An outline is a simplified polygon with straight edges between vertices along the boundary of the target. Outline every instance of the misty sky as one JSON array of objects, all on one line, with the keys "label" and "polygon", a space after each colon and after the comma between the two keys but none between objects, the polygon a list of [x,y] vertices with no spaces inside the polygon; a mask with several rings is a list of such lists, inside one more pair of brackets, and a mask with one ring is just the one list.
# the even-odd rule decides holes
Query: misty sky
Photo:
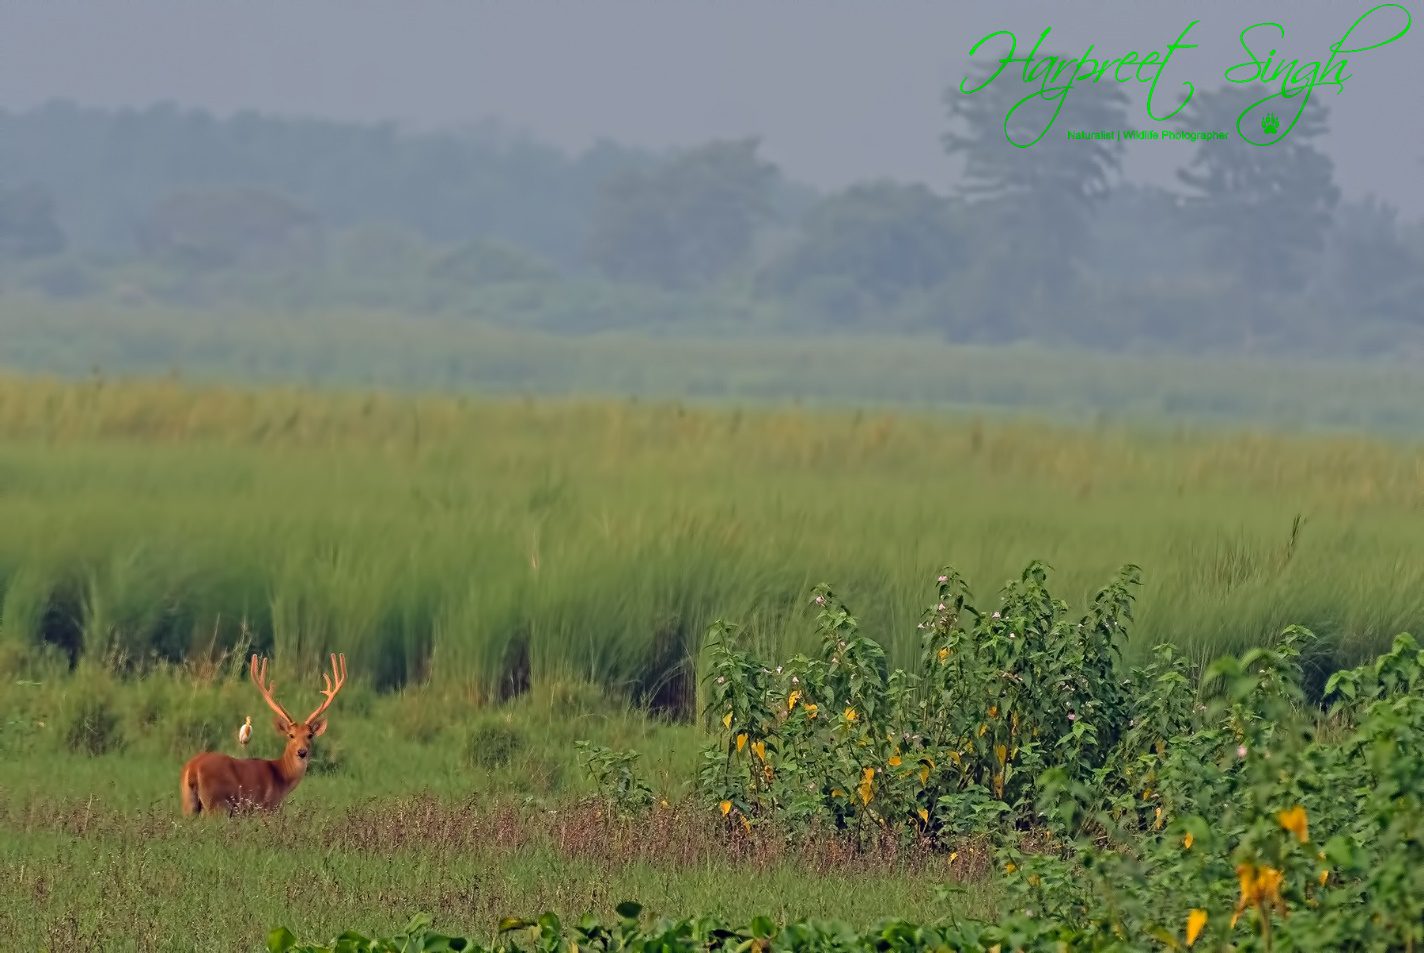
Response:
[{"label": "misty sky", "polygon": [[[1100,55],[1165,48],[1193,18],[1200,20],[1168,76],[1178,88],[1158,92],[1175,109],[1182,79],[1208,90],[1221,84],[1225,66],[1244,60],[1236,34],[1250,23],[1275,19],[1287,29],[1279,48],[1291,58],[1318,59],[1373,2],[1021,2],[818,0],[401,0],[248,0],[202,4],[186,0],[0,0],[0,107],[25,108],[58,96],[93,105],[144,105],[164,100],[227,112],[245,108],[292,115],[397,120],[420,126],[458,125],[496,116],[561,146],[581,147],[602,136],[649,147],[688,145],[719,136],[761,135],[765,154],[792,175],[825,187],[876,176],[917,179],[944,190],[954,182],[954,167],[941,152],[942,91],[963,77],[974,40],[995,29],[1013,29],[1024,52],[1045,26],[1053,26],[1052,40],[1074,56],[1092,42]],[[1328,148],[1347,194],[1385,193],[1412,213],[1424,212],[1424,97],[1420,91],[1420,10],[1407,3],[1416,20],[1408,35],[1386,47],[1350,56],[1346,89],[1316,92],[1333,110]],[[1137,143],[1128,150],[1132,174],[1163,182],[1192,147],[1185,143]],[[1386,10],[1364,34],[1374,41],[1398,32],[1404,17]],[[1133,126],[1152,128],[1144,110],[1145,87],[1128,84]]]}]

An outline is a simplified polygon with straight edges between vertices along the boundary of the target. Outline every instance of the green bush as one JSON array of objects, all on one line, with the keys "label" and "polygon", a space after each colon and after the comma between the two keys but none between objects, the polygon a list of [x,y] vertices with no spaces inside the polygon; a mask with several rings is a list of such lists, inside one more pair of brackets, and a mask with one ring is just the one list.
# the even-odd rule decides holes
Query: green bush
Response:
[{"label": "green bush", "polygon": [[[1121,661],[1138,573],[1128,566],[1077,621],[1047,590],[1045,568],[1035,562],[1004,592],[999,610],[981,611],[954,570],[939,574],[937,599],[922,618],[920,664],[913,670],[890,670],[883,651],[826,586],[816,589],[821,654],[768,663],[742,649],[734,626],[713,626],[707,713],[714,729],[699,778],[700,794],[735,836],[817,836],[829,826],[867,846],[895,837],[944,850],[952,863],[962,845],[987,838],[1006,877],[1010,900],[1002,922],[950,945],[977,951],[1001,942],[1019,950],[1183,948],[1381,950],[1413,950],[1424,935],[1424,725],[1424,652],[1411,635],[1399,635],[1390,653],[1327,680],[1333,730],[1317,733],[1320,711],[1306,701],[1304,656],[1316,638],[1306,628],[1288,627],[1274,645],[1220,658],[1198,673],[1165,644],[1148,665],[1130,669]],[[604,774],[632,765],[603,753]]]},{"label": "green bush", "polygon": [[[187,758],[205,751],[222,751],[228,739],[228,731],[236,731],[236,726],[225,724],[209,709],[191,705],[169,712],[166,719],[169,752],[176,757]],[[254,721],[254,735],[261,727]],[[231,745],[236,746],[235,736]]]},{"label": "green bush", "polygon": [[62,736],[65,747],[71,752],[97,756],[120,750],[124,744],[120,714],[113,704],[105,695],[84,692],[65,713],[62,728]]},{"label": "green bush", "polygon": [[510,720],[500,716],[484,716],[471,727],[466,744],[466,763],[474,769],[489,770],[507,766],[528,743],[522,729]]}]

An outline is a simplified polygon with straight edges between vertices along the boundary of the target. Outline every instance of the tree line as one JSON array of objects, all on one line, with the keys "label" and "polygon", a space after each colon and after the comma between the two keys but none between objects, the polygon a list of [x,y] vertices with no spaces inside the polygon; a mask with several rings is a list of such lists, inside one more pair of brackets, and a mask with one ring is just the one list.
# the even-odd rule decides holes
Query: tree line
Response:
[{"label": "tree line", "polygon": [[[1006,142],[1004,117],[1023,92],[1001,80],[973,96],[946,93],[942,148],[962,172],[952,193],[883,178],[822,192],[796,182],[764,158],[758,138],[719,140],[661,154],[604,142],[573,155],[491,124],[434,133],[407,133],[392,125],[282,119],[247,113],[225,118],[169,106],[111,112],[56,102],[22,113],[0,113],[0,291],[200,307],[235,303],[274,309],[357,307],[446,314],[569,333],[615,328],[668,332],[767,331],[930,334],[973,344],[1030,341],[1106,349],[1381,354],[1424,341],[1424,230],[1382,199],[1345,200],[1320,144],[1329,116],[1317,99],[1287,139],[1266,149],[1232,140],[1174,147],[1183,157],[1175,188],[1131,184],[1121,176],[1126,143],[1051,135],[1027,151]],[[1056,129],[1129,127],[1122,93],[1107,88],[1065,101]],[[1253,97],[1248,89],[1198,91],[1190,128],[1229,128]]]}]

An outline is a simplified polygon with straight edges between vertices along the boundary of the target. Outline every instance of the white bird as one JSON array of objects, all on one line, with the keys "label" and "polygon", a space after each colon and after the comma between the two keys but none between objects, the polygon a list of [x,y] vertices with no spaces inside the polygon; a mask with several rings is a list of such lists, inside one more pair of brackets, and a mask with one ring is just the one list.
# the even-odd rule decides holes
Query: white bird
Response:
[{"label": "white bird", "polygon": [[240,728],[238,734],[238,740],[240,744],[245,747],[249,742],[252,734],[252,720],[250,716],[247,716],[245,722]]}]

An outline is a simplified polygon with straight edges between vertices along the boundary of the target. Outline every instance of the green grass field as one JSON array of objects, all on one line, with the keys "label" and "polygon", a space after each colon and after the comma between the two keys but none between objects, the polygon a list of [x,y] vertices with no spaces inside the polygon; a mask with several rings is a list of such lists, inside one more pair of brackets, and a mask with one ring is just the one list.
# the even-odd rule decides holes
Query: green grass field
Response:
[{"label": "green grass field", "polygon": [[[206,747],[238,755],[235,728],[250,714],[256,727],[250,754],[276,758],[281,750],[258,695],[236,665],[203,675],[196,670],[155,672],[135,683],[116,682],[103,671],[29,670],[0,684],[0,763],[0,932],[9,948],[66,950],[95,945],[117,950],[255,950],[278,923],[321,937],[348,929],[391,932],[417,911],[430,911],[444,928],[489,937],[499,919],[513,912],[604,911],[633,896],[666,916],[693,909],[735,917],[848,916],[869,922],[892,910],[919,917],[935,911],[936,887],[961,886],[963,911],[992,914],[993,890],[978,873],[952,872],[943,858],[912,852],[853,858],[827,844],[816,850],[721,843],[715,816],[687,803],[699,731],[648,721],[588,686],[549,683],[497,712],[430,690],[383,696],[354,683],[340,696],[310,773],[279,814],[266,819],[187,821],[178,812],[178,771],[188,756]],[[592,784],[574,757],[574,741],[584,739],[643,751],[643,768],[669,804],[648,821],[620,821],[589,799]],[[278,695],[294,709],[317,697],[318,678],[284,677]]]},{"label": "green grass field", "polygon": [[[554,910],[572,918],[631,898],[664,915],[835,917],[861,926],[892,915],[927,921],[951,911],[992,921],[1006,912],[1004,886],[984,857],[886,848],[857,853],[833,840],[736,839],[693,791],[708,727],[689,721],[707,702],[708,626],[719,617],[741,623],[748,647],[770,660],[817,648],[812,587],[829,582],[898,667],[920,658],[920,613],[937,598],[935,576],[947,564],[963,573],[983,607],[1034,558],[1052,565],[1051,588],[1079,611],[1125,562],[1141,565],[1145,578],[1127,646],[1135,662],[1166,641],[1197,662],[1273,642],[1287,624],[1307,624],[1322,638],[1307,657],[1312,691],[1329,669],[1371,658],[1424,618],[1424,450],[1368,437],[1209,432],[890,413],[692,408],[671,403],[473,398],[196,387],[176,381],[65,381],[15,376],[0,379],[0,931],[28,948],[255,950],[278,924],[321,939],[349,928],[389,933],[422,909],[442,927],[489,939],[499,917]],[[277,754],[265,711],[237,668],[249,647],[274,654],[281,697],[315,700],[319,662],[329,650],[347,653],[354,683],[338,701],[312,773],[276,818],[188,823],[178,815],[177,772],[204,745],[232,751],[243,715],[255,716],[257,754]],[[574,758],[582,739],[636,752],[662,806],[627,823],[614,820]],[[937,890],[964,888],[947,906]]]},{"label": "green grass field", "polygon": [[68,383],[15,377],[0,381],[0,584],[5,640],[27,644],[43,639],[87,655],[182,658],[200,649],[236,645],[245,619],[258,646],[310,667],[328,650],[346,651],[356,671],[382,689],[428,678],[490,693],[534,679],[575,678],[686,707],[686,667],[706,626],[718,616],[739,618],[780,650],[805,636],[809,587],[829,581],[902,660],[935,571],[949,563],[985,598],[1036,557],[1055,567],[1055,586],[1079,604],[1125,562],[1142,565],[1146,580],[1138,623],[1146,639],[1171,641],[1199,657],[1269,640],[1288,623],[1311,625],[1343,661],[1376,651],[1424,618],[1424,568],[1414,550],[1424,530],[1424,456],[1419,448],[1350,437],[1213,434],[869,414],[687,409],[683,406],[199,389],[176,383]]}]

